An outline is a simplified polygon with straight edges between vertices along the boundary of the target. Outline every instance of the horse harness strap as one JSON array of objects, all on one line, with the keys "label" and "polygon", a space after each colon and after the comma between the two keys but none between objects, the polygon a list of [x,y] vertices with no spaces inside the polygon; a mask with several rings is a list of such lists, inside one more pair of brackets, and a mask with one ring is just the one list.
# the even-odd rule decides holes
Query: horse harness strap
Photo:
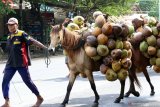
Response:
[{"label": "horse harness strap", "polygon": [[[71,50],[75,50],[80,48],[84,46],[85,42],[85,40],[81,38],[80,37],[78,44],[71,49]],[[65,34],[65,29],[63,29],[63,35],[66,35]],[[64,44],[63,47],[65,47]],[[63,36],[63,37],[64,37],[65,36]]]}]

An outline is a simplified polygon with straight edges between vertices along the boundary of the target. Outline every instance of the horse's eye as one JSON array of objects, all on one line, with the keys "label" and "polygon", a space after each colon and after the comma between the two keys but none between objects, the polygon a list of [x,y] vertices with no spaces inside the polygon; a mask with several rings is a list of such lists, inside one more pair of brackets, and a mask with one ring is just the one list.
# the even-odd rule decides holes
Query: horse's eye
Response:
[{"label": "horse's eye", "polygon": [[57,38],[58,39],[60,39],[59,35]]}]

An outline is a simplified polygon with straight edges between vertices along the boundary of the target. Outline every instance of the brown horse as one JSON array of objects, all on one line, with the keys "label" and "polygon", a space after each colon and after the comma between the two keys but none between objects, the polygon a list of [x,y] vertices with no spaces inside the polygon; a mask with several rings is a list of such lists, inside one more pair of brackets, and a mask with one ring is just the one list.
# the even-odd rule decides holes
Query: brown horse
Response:
[{"label": "brown horse", "polygon": [[[97,62],[98,61],[95,61],[86,55],[84,48],[84,42],[81,38],[81,36],[74,32],[72,32],[68,30],[61,25],[55,25],[54,27],[53,25],[50,34],[51,41],[50,46],[50,48],[55,47],[60,42],[63,47],[63,48],[67,54],[68,58],[69,69],[70,73],[69,79],[69,83],[67,87],[67,90],[66,95],[63,102],[62,101],[61,105],[64,106],[68,103],[71,90],[73,86],[75,80],[78,74],[83,73],[81,74],[85,74],[89,81],[92,89],[95,95],[95,100],[93,106],[98,106],[99,96],[97,92],[93,76],[93,71],[99,71],[99,66],[100,68],[101,61]],[[121,90],[120,94],[118,98],[116,98],[115,103],[119,103],[124,96],[125,80],[122,80],[120,81],[121,85]],[[138,84],[136,77],[133,77],[137,83]]]}]

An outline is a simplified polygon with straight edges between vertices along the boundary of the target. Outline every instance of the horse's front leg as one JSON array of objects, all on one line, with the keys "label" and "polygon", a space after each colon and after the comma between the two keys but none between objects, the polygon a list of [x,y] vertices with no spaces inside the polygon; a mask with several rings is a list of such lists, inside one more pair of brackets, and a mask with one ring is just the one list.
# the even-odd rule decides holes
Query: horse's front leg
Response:
[{"label": "horse's front leg", "polygon": [[71,72],[70,73],[69,78],[69,82],[67,87],[67,91],[63,102],[61,103],[61,107],[65,107],[66,104],[68,104],[70,93],[72,89],[74,82],[76,78],[77,74],[75,74]]},{"label": "horse's front leg", "polygon": [[120,80],[121,86],[121,91],[119,97],[115,99],[117,100],[114,101],[114,103],[120,103],[121,99],[123,99],[124,95],[125,82],[125,80]]},{"label": "horse's front leg", "polygon": [[88,72],[90,71],[86,72],[87,77],[90,83],[92,89],[95,95],[95,100],[92,106],[93,107],[98,107],[99,101],[99,97],[98,93],[96,89],[96,87],[93,76],[92,72]]}]

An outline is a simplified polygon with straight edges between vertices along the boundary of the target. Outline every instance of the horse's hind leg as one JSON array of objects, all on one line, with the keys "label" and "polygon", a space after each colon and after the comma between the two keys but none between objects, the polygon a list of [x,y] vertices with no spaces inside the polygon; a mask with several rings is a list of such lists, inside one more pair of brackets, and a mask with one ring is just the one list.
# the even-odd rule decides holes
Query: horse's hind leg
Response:
[{"label": "horse's hind leg", "polygon": [[153,96],[155,94],[154,87],[151,82],[150,79],[149,75],[147,71],[147,70],[146,68],[143,72],[143,74],[144,74],[146,79],[148,82],[150,86],[151,90],[150,96]]},{"label": "horse's hind leg", "polygon": [[69,81],[67,88],[67,91],[63,102],[61,103],[61,107],[66,107],[64,106],[68,103],[70,94],[71,91],[75,80],[77,75],[70,72]]},{"label": "horse's hind leg", "polygon": [[99,97],[98,93],[96,89],[96,86],[94,81],[93,74],[89,72],[86,73],[86,74],[90,83],[92,89],[95,95],[95,100],[93,105],[91,106],[94,107],[98,107],[99,102],[97,101],[99,101]]},{"label": "horse's hind leg", "polygon": [[114,103],[118,103],[122,100],[120,99],[123,99],[124,95],[125,81],[125,80],[120,80],[121,85],[121,89],[119,97],[115,99],[117,100],[114,101]]}]

